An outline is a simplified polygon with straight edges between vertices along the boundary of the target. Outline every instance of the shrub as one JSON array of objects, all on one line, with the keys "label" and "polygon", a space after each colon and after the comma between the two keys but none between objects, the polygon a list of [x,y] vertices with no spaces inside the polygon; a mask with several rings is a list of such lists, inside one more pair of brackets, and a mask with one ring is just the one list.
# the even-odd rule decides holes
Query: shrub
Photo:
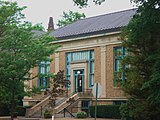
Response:
[{"label": "shrub", "polygon": [[121,120],[133,120],[131,117],[129,110],[129,108],[127,104],[122,104],[120,107]]},{"label": "shrub", "polygon": [[[117,119],[121,117],[120,114],[120,110],[119,109],[120,105],[97,105],[97,116],[96,117],[101,118],[116,118]],[[95,111],[95,106],[90,106],[90,113],[91,117],[95,117]]]},{"label": "shrub", "polygon": [[25,109],[28,109],[32,107],[33,106],[24,106]]},{"label": "shrub", "polygon": [[18,112],[13,112],[13,117],[16,118],[17,118],[18,114]]},{"label": "shrub", "polygon": [[77,112],[76,117],[79,118],[86,118],[87,117],[87,113],[84,111],[79,111],[81,112]]},{"label": "shrub", "polygon": [[16,109],[17,113],[18,111],[17,115],[20,116],[25,116],[26,110],[26,108],[22,106],[18,106]]},{"label": "shrub", "polygon": [[10,114],[10,109],[8,104],[0,104],[0,116],[9,116]]},{"label": "shrub", "polygon": [[52,113],[48,110],[46,109],[44,113],[44,118],[52,118]]}]

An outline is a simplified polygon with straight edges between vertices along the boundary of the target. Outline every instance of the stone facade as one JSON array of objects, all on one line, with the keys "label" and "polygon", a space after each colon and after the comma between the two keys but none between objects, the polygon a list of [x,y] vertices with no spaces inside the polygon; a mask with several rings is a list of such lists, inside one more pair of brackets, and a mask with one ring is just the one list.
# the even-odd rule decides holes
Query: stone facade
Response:
[{"label": "stone facade", "polygon": [[[102,88],[102,93],[99,100],[100,100],[99,103],[108,104],[112,103],[114,101],[122,100],[126,99],[123,92],[120,87],[114,87],[114,81],[113,83],[114,75],[113,76],[114,68],[114,62],[113,51],[115,46],[119,46],[121,45],[121,41],[119,41],[119,37],[120,33],[119,32],[111,34],[102,36],[85,38],[80,39],[76,40],[60,41],[56,42],[61,45],[60,49],[59,47],[56,53],[50,56],[53,60],[50,65],[50,72],[52,73],[56,73],[60,70],[64,70],[66,74],[66,53],[71,52],[83,51],[90,50],[94,50],[94,83],[100,83],[100,84]],[[75,69],[77,65],[77,67],[83,66],[83,69],[84,67],[86,72],[87,70],[87,62],[86,64],[84,60],[80,63],[72,63],[72,69]],[[38,84],[38,80],[36,77],[34,80],[29,82],[30,87],[39,85]],[[85,80],[85,89],[91,89],[93,88],[88,88],[88,78],[86,75]],[[74,81],[73,83],[74,78],[72,76],[71,81],[71,89],[68,90],[73,93],[73,89]],[[32,74],[36,76],[38,71],[37,67],[32,69]],[[55,44],[57,43],[53,43],[53,45]],[[87,74],[87,73],[88,72],[84,73]]]},{"label": "stone facade", "polygon": [[119,33],[115,33],[117,34],[108,35],[100,37],[87,38],[83,39],[75,40],[74,39],[69,41],[64,42],[60,42],[60,43],[62,46],[62,47],[58,49],[59,55],[59,69],[61,70],[65,70],[66,64],[65,66],[66,59],[65,57],[67,52],[73,52],[89,50],[94,50],[94,65],[95,63],[94,70],[94,80],[95,84],[97,82],[101,84],[102,88],[102,94],[100,98],[102,98],[106,100],[108,99],[119,100],[126,99],[123,92],[120,87],[114,87],[113,81],[114,77],[113,75],[114,67],[114,63],[113,50],[115,46],[119,46],[121,45],[121,41],[119,41]]}]

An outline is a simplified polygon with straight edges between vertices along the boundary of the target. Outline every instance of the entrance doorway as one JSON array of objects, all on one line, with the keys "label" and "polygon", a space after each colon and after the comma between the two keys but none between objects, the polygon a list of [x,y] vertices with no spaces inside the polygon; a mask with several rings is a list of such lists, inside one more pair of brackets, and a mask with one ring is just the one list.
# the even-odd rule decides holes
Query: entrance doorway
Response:
[{"label": "entrance doorway", "polygon": [[74,91],[77,92],[83,92],[84,86],[84,69],[80,69],[78,70],[74,70]]}]

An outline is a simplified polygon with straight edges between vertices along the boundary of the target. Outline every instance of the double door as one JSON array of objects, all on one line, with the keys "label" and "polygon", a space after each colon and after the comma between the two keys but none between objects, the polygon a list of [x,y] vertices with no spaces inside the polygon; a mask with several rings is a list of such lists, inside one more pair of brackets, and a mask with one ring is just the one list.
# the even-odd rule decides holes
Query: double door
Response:
[{"label": "double door", "polygon": [[74,70],[74,91],[77,92],[83,92],[84,88],[84,69],[80,69],[78,70]]}]

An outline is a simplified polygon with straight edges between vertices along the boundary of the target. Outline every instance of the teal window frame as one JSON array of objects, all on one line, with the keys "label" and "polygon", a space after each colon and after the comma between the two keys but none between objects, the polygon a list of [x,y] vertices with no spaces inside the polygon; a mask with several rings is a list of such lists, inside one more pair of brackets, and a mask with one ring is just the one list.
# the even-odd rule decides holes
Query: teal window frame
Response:
[{"label": "teal window frame", "polygon": [[77,70],[72,71],[74,72],[74,79],[76,76],[74,87],[74,91],[77,92],[78,90],[78,85],[77,87],[78,80],[78,76],[77,71],[81,71],[81,74],[78,74],[82,76],[82,91],[84,91],[84,69],[79,69]]},{"label": "teal window frame", "polygon": [[[66,79],[69,80],[70,80],[71,72],[71,62],[74,62],[82,60],[87,60],[88,62],[88,76],[89,82],[88,80],[89,86],[90,87],[92,87],[94,85],[94,50],[88,50],[84,51],[70,52],[68,52],[66,54]],[[90,67],[92,67],[93,65],[93,68]],[[70,87],[69,85],[68,87]]]},{"label": "teal window frame", "polygon": [[[66,80],[70,80],[71,74],[71,66],[72,58],[72,54],[70,53],[66,53]],[[70,88],[70,85],[67,85],[68,88]]]},{"label": "teal window frame", "polygon": [[89,87],[95,86],[94,85],[94,50],[91,50],[90,53],[89,59],[90,57],[89,62],[88,66],[89,65],[88,69],[89,68],[88,70],[89,72]]},{"label": "teal window frame", "polygon": [[[42,62],[38,65],[38,87],[43,87],[48,88],[49,86],[49,82],[50,78],[49,73],[50,75],[50,62],[46,61],[45,63],[44,61]],[[40,70],[44,69],[44,71],[43,72]]]},{"label": "teal window frame", "polygon": [[122,68],[121,62],[124,58],[126,54],[126,49],[124,47],[120,46],[116,46],[115,48],[114,46],[114,84],[115,88],[116,86],[120,86],[118,85],[125,81],[124,71],[123,73]]}]

